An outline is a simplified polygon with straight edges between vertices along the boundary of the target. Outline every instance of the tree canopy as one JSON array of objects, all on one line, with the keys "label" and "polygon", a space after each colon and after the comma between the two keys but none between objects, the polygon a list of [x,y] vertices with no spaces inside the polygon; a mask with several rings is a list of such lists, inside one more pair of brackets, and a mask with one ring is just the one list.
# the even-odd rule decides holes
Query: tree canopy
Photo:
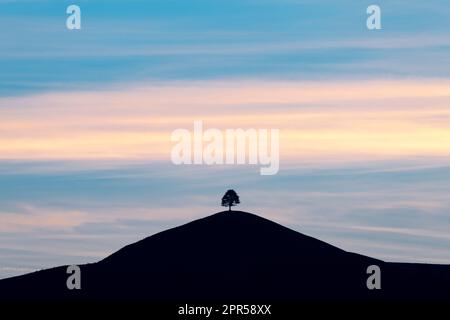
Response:
[{"label": "tree canopy", "polygon": [[234,190],[231,189],[227,191],[222,198],[221,206],[229,207],[229,211],[231,211],[231,207],[240,204],[239,196],[237,194]]}]

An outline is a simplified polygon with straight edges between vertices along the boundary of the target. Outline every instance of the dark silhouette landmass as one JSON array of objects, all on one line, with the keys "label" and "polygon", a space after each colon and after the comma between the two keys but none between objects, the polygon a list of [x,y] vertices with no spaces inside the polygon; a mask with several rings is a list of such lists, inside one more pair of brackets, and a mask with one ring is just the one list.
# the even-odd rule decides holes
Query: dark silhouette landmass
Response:
[{"label": "dark silhouette landmass", "polygon": [[[170,299],[313,299],[450,299],[450,265],[390,263],[342,250],[319,240],[307,236],[255,215],[238,211],[229,212],[224,211],[154,235],[123,248],[98,263],[81,265],[81,290],[67,290],[67,266],[58,267],[0,281],[0,299],[155,299],[159,300]],[[367,267],[375,264],[381,268],[381,290],[369,290],[366,285]]]}]

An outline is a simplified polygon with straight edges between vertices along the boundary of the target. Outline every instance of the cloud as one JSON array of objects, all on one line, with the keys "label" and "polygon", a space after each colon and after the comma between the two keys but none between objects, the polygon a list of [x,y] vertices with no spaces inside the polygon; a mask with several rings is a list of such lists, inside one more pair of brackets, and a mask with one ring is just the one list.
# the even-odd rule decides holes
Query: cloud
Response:
[{"label": "cloud", "polygon": [[140,207],[139,205],[130,207],[122,207],[121,210],[113,209],[102,210],[94,209],[89,210],[48,207],[39,207],[27,204],[19,204],[20,212],[5,212],[0,211],[0,232],[7,233],[27,233],[31,231],[60,231],[73,232],[77,228],[81,228],[87,225],[112,225],[117,228],[123,227],[124,222],[129,221],[137,220],[141,222],[150,221],[150,222],[161,221],[167,223],[174,220],[186,220],[201,216],[204,213],[210,213],[211,208],[206,206],[195,205],[195,201],[189,208],[181,208],[181,206],[168,208],[159,207],[149,208]]},{"label": "cloud", "polygon": [[148,160],[168,161],[171,147],[170,133],[177,128],[191,129],[194,120],[203,120],[205,127],[222,128],[276,128],[281,130],[281,157],[287,163],[308,159],[318,160],[331,157],[337,161],[355,159],[366,160],[372,158],[384,159],[417,156],[441,157],[450,155],[450,127],[446,121],[450,116],[450,86],[447,80],[416,80],[346,82],[226,81],[164,83],[133,86],[115,90],[39,94],[35,96],[0,98],[0,159],[77,160],[89,159]]},{"label": "cloud", "polygon": [[255,1],[196,1],[194,5],[182,1],[135,1],[123,11],[123,1],[94,2],[84,1],[80,5],[86,11],[80,32],[69,32],[65,27],[65,7],[57,1],[19,1],[4,3],[0,15],[0,29],[14,31],[0,33],[2,48],[0,55],[0,95],[7,96],[40,92],[101,88],[107,84],[150,80],[247,78],[268,79],[350,79],[387,78],[411,76],[426,77],[448,77],[450,73],[449,65],[448,9],[440,2],[409,1],[407,8],[399,2],[385,1],[378,3],[383,9],[383,30],[378,33],[368,32],[365,26],[366,4],[348,1],[344,3],[327,1]]}]

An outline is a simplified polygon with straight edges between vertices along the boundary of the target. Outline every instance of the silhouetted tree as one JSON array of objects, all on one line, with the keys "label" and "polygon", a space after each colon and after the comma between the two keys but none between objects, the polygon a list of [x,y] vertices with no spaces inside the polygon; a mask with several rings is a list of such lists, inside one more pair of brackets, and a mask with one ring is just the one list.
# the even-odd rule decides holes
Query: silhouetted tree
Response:
[{"label": "silhouetted tree", "polygon": [[228,190],[222,198],[222,202],[221,205],[227,207],[229,207],[229,211],[231,211],[231,207],[241,203],[240,202],[239,197],[235,191],[230,189],[231,190]]}]

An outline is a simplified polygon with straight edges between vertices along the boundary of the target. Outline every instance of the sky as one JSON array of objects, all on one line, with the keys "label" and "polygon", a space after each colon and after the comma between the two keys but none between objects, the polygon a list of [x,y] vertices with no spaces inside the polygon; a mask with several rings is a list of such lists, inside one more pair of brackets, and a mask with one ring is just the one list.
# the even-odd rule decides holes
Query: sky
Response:
[{"label": "sky", "polygon": [[[447,1],[273,0],[176,0],[122,1],[0,0],[0,279],[58,265],[96,262],[127,244],[166,229],[221,211],[220,198],[227,189],[234,188],[242,198],[239,209],[254,213],[344,249],[389,261],[450,264],[450,11]],[[178,128],[193,130],[193,121],[202,121],[205,128],[230,129],[280,129],[280,169],[277,175],[261,176],[257,165],[174,165],[171,161],[171,133]],[[81,30],[66,29],[66,8],[73,3],[81,7]],[[382,30],[367,30],[367,6],[377,4],[381,9]]]}]

